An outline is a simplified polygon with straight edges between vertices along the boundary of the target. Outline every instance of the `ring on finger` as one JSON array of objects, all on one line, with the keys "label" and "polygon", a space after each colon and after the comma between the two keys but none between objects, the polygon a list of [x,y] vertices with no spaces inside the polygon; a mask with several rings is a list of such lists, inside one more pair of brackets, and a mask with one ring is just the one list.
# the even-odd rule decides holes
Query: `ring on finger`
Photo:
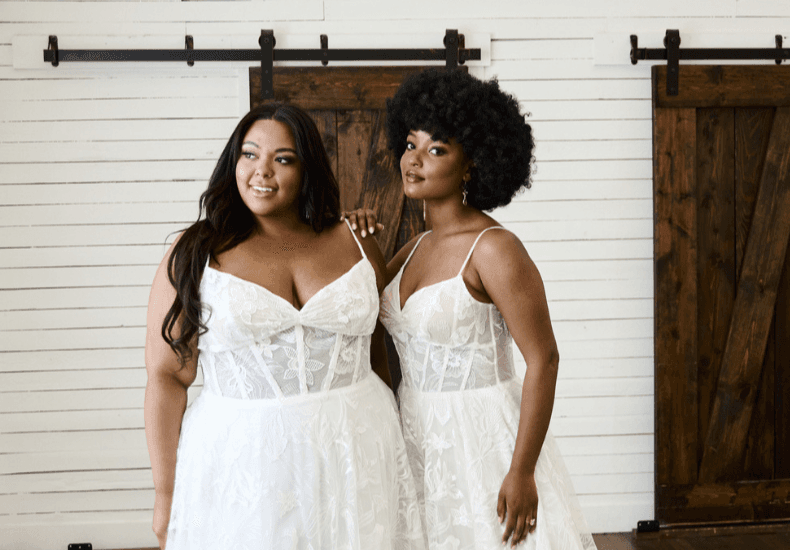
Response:
[{"label": "ring on finger", "polygon": [[532,518],[529,523],[530,526],[534,526],[536,522],[535,518]]}]

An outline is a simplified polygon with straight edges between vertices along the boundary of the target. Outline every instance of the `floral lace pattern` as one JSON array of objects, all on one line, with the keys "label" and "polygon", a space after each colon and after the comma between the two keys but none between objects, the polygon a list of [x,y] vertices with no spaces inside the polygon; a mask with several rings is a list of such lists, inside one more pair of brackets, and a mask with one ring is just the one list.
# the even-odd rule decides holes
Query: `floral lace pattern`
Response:
[{"label": "floral lace pattern", "polygon": [[184,414],[178,450],[174,493],[166,550],[253,549],[273,548],[295,550],[376,549],[407,550],[425,548],[417,497],[393,396],[384,383],[371,372],[369,348],[379,306],[373,266],[364,257],[352,269],[317,293],[299,310],[261,286],[207,267],[200,287],[208,332],[199,338],[199,363],[204,375],[204,389]]},{"label": "floral lace pattern", "polygon": [[[382,295],[380,318],[392,337],[400,357],[403,379],[399,390],[400,412],[409,459],[415,479],[430,550],[464,550],[501,548],[503,531],[496,514],[497,499],[502,482],[510,467],[519,422],[521,399],[521,380],[516,378],[512,358],[512,339],[502,315],[494,305],[477,302],[467,291],[462,274],[484,230],[475,241],[456,277],[418,290],[408,298],[401,309],[400,280],[411,255]],[[592,550],[595,545],[580,509],[570,477],[550,432],[546,438],[536,466],[535,476],[539,497],[536,530],[518,547],[545,550]]]}]

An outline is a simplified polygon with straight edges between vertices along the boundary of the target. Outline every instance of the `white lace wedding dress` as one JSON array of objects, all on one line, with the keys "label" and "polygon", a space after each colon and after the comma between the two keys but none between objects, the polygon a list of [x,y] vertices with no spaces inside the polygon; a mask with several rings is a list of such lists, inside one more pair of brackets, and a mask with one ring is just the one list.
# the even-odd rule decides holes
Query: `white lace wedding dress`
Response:
[{"label": "white lace wedding dress", "polygon": [[[466,550],[501,549],[504,526],[499,523],[496,510],[499,490],[511,463],[520,414],[522,381],[515,376],[512,360],[512,339],[502,316],[495,305],[478,302],[468,292],[462,275],[477,242],[487,229],[478,236],[456,277],[420,289],[408,298],[401,310],[400,283],[403,272],[417,247],[417,243],[398,274],[382,293],[380,318],[392,336],[400,358],[403,377],[399,390],[400,410],[407,450],[415,479],[430,550]],[[549,432],[546,437],[535,470],[535,476],[539,499],[536,528],[518,548],[549,550],[587,550],[595,548],[558,448]]]},{"label": "white lace wedding dress", "polygon": [[392,393],[371,369],[369,358],[370,337],[375,326],[379,303],[374,269],[364,256],[353,268],[315,294],[300,310],[265,288],[206,266],[200,289],[209,331],[199,337],[199,362],[204,374],[204,389],[184,415],[178,451],[174,494],[166,550],[268,550],[411,549],[424,547],[417,499]]}]

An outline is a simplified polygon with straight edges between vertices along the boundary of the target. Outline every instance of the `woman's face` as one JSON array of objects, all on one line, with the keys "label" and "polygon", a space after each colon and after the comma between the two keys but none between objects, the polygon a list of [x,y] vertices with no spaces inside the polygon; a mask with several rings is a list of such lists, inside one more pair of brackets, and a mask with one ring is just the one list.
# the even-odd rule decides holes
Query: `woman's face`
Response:
[{"label": "woman's face", "polygon": [[407,197],[418,199],[436,199],[454,195],[461,195],[463,178],[469,171],[471,163],[464,153],[461,145],[453,139],[447,142],[433,140],[430,133],[420,130],[412,130],[406,138],[406,148],[401,158],[400,163],[404,192]]},{"label": "woman's face", "polygon": [[244,137],[236,169],[236,175],[238,190],[246,206],[258,217],[277,217],[298,215],[298,198],[303,176],[303,165],[297,156],[295,140],[290,128],[284,123],[274,120],[257,120],[249,129]]}]

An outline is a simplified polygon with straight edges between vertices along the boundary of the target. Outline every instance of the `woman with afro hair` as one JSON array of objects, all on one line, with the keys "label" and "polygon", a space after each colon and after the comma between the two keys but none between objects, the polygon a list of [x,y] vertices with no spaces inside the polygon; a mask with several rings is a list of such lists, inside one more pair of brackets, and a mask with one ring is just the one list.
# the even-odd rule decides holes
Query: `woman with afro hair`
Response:
[{"label": "woman with afro hair", "polygon": [[[534,139],[515,99],[501,90],[496,81],[482,81],[463,72],[432,69],[407,78],[387,105],[387,139],[399,163],[405,196],[424,201],[424,211],[432,229],[421,234],[398,251],[387,267],[389,283],[382,294],[380,319],[392,336],[400,358],[403,377],[399,393],[402,426],[422,512],[430,550],[494,549],[506,545],[549,550],[587,550],[595,548],[560,454],[548,428],[552,412],[559,359],[541,276],[520,240],[484,212],[508,204],[518,191],[529,187]],[[512,359],[513,340],[529,365],[523,382],[516,376]],[[360,210],[349,216],[373,234],[376,222],[373,212]]]}]

